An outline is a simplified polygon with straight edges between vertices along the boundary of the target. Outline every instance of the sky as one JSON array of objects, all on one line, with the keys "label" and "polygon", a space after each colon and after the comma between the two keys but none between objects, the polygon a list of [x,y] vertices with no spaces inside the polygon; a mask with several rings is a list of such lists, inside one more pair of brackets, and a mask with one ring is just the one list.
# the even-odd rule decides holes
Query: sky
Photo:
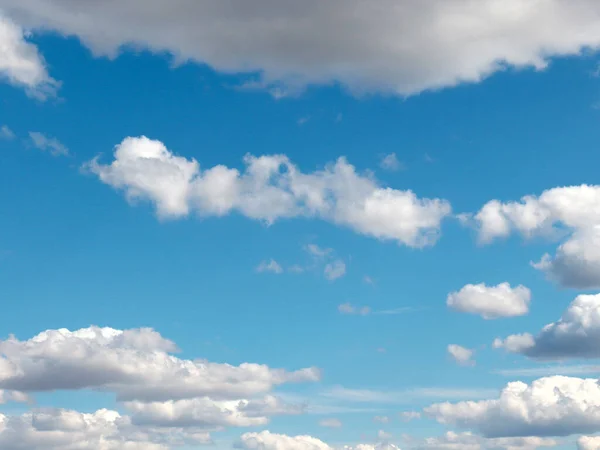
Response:
[{"label": "sky", "polygon": [[185,450],[202,448],[257,450],[466,450],[600,449],[600,187],[598,180],[600,125],[600,4],[593,0],[372,0],[253,0],[97,0],[0,0],[0,373],[0,450]]}]

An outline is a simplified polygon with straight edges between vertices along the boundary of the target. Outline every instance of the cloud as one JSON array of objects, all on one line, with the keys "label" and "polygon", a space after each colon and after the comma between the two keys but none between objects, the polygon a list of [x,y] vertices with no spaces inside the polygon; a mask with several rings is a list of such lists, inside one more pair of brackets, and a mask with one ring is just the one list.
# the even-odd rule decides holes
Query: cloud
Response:
[{"label": "cloud", "polygon": [[548,360],[557,359],[582,358],[600,358],[600,347],[598,343],[600,339],[600,294],[595,295],[578,295],[558,321],[546,325],[535,337],[527,333],[519,335],[512,335],[503,340],[497,338],[494,342],[494,348],[503,348],[510,352],[523,354],[528,357]]},{"label": "cloud", "polygon": [[318,259],[322,259],[328,257],[333,253],[333,249],[329,248],[322,248],[315,244],[312,244],[312,243],[305,246],[306,251],[311,255]]},{"label": "cloud", "polygon": [[551,439],[531,436],[527,437],[498,438],[488,439],[475,435],[469,432],[457,433],[449,431],[441,437],[427,438],[415,447],[418,450],[535,450],[542,447],[553,447],[559,444],[555,440]]},{"label": "cloud", "polygon": [[54,96],[59,86],[58,82],[49,76],[44,59],[39,53],[37,47],[26,40],[28,34],[18,25],[9,18],[2,14],[2,2],[0,2],[0,78],[15,86],[24,88],[30,96],[43,100],[50,96]]},{"label": "cloud", "polygon": [[338,428],[342,427],[342,423],[339,419],[333,418],[328,418],[326,419],[322,419],[319,423],[320,426],[330,428]]},{"label": "cloud", "polygon": [[400,413],[400,417],[402,421],[407,422],[421,418],[421,414],[420,412],[412,411],[405,411],[407,412],[402,412]]},{"label": "cloud", "polygon": [[553,280],[562,286],[580,289],[591,289],[600,288],[600,225],[576,231],[568,240],[559,246],[554,257],[546,253],[538,263],[534,263],[533,267],[543,271]]},{"label": "cloud", "polygon": [[333,281],[344,276],[346,272],[346,264],[341,260],[336,260],[332,262],[325,265],[324,272],[325,278],[331,281]]},{"label": "cloud", "polygon": [[103,409],[92,413],[83,413],[69,410],[51,409],[37,411],[19,416],[7,416],[0,413],[0,447],[4,450],[21,450],[25,449],[46,450],[84,450],[88,449],[117,450],[167,450],[173,447],[208,444],[212,441],[209,434],[192,430],[146,428],[134,426],[128,416],[122,416],[117,412]]},{"label": "cloud", "polygon": [[463,287],[460,291],[450,293],[447,298],[447,305],[453,309],[462,312],[481,315],[486,320],[508,317],[522,316],[528,313],[531,296],[530,290],[522,285],[512,288],[509,283],[501,283],[496,286],[488,286],[482,283],[477,285],[469,284]]},{"label": "cloud", "polygon": [[2,125],[0,128],[0,140],[12,140],[16,137],[13,131],[6,125]]},{"label": "cloud", "polygon": [[[276,434],[269,431],[263,431],[258,433],[254,432],[246,433],[242,435],[238,446],[247,450],[334,450],[334,447],[318,439],[308,435],[290,436],[282,434]],[[375,445],[369,444],[360,444],[353,446],[344,446],[342,450],[400,450],[394,444],[380,443]]]},{"label": "cloud", "polygon": [[249,7],[244,0],[230,2],[181,0],[175,6],[156,0],[131,0],[104,4],[100,7],[93,2],[79,2],[74,6],[71,0],[51,0],[41,9],[37,0],[1,0],[0,4],[10,15],[29,27],[54,30],[65,36],[76,36],[96,55],[114,57],[124,48],[141,48],[157,53],[170,52],[176,62],[196,61],[224,73],[249,72],[254,82],[269,88],[275,86],[294,91],[309,85],[338,83],[355,93],[386,92],[408,95],[467,82],[477,82],[507,67],[545,69],[551,57],[576,55],[587,49],[600,47],[600,10],[595,0],[550,0],[533,4],[525,0],[499,1],[443,0],[381,0],[377,3],[341,0],[326,2],[310,0],[299,7],[295,0],[270,1],[260,0]]},{"label": "cloud", "polygon": [[360,403],[387,404],[400,404],[409,402],[418,399],[428,398],[439,399],[458,399],[467,397],[473,399],[488,397],[496,392],[495,390],[485,389],[471,389],[436,387],[414,388],[399,391],[366,389],[358,389],[348,388],[341,386],[335,386],[321,393],[323,397],[330,398],[347,402]]},{"label": "cloud", "polygon": [[342,314],[353,315],[357,314],[365,316],[371,313],[371,309],[367,306],[361,307],[356,307],[349,303],[345,303],[338,306],[338,311]]},{"label": "cloud", "polygon": [[154,141],[145,137],[135,138],[129,137],[116,147],[113,161],[106,165],[95,159],[84,166],[106,184],[124,192],[129,201],[144,200],[152,202],[160,218],[175,218],[185,216],[193,212],[201,216],[222,216],[236,211],[250,218],[270,224],[279,219],[295,217],[311,217],[320,218],[382,240],[393,240],[412,247],[432,246],[438,238],[441,221],[450,214],[450,206],[447,201],[436,199],[420,199],[412,192],[380,187],[372,178],[357,174],[355,169],[342,157],[322,170],[306,174],[301,172],[283,155],[254,157],[249,155],[244,158],[246,167],[244,173],[221,165],[201,171],[197,161],[174,155],[159,141]]},{"label": "cloud", "polygon": [[236,366],[199,360],[180,359],[169,353],[176,350],[175,344],[151,329],[116,330],[109,328],[90,327],[72,332],[66,329],[48,330],[26,341],[21,341],[13,337],[0,342],[0,388],[25,392],[92,389],[116,393],[119,400],[126,401],[158,402],[203,397],[209,397],[214,400],[238,400],[266,394],[274,387],[286,383],[318,381],[320,375],[317,369],[309,368],[291,372],[262,365],[247,363]]},{"label": "cloud", "polygon": [[55,138],[48,137],[40,132],[29,132],[29,136],[31,144],[36,148],[43,151],[48,151],[53,156],[69,156],[69,151],[67,147]]},{"label": "cloud", "polygon": [[508,377],[539,377],[555,375],[566,375],[570,376],[575,375],[596,374],[600,374],[600,366],[596,365],[552,365],[548,366],[525,368],[495,370],[493,373]]},{"label": "cloud", "polygon": [[582,436],[578,438],[577,443],[578,450],[600,450],[600,436]]},{"label": "cloud", "polygon": [[503,389],[498,398],[479,401],[465,401],[457,403],[441,403],[425,408],[425,412],[442,424],[453,425],[478,431],[487,437],[562,436],[600,431],[600,386],[597,379],[584,379],[559,376],[553,376],[535,380],[529,385],[522,382],[511,382]]},{"label": "cloud", "polygon": [[474,354],[474,350],[468,349],[464,347],[455,344],[451,344],[446,348],[449,354],[457,364],[465,366],[474,366],[475,362],[472,358]]},{"label": "cloud", "polygon": [[383,441],[387,441],[392,438],[392,434],[383,430],[379,430],[377,436],[378,440]]},{"label": "cloud", "polygon": [[260,273],[269,272],[277,274],[279,274],[283,273],[283,270],[279,263],[273,259],[268,260],[270,261],[263,261],[257,266],[256,271]]},{"label": "cloud", "polygon": [[385,424],[389,423],[390,420],[388,416],[375,416],[373,420],[376,422],[382,423]]},{"label": "cloud", "polygon": [[398,159],[395,153],[390,153],[381,157],[379,165],[383,169],[389,171],[397,171],[404,168],[404,166]]}]

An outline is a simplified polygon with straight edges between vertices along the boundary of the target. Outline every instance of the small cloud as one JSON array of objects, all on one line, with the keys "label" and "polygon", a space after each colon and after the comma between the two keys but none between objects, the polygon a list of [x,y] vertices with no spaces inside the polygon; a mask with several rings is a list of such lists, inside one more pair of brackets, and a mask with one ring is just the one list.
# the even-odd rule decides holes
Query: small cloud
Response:
[{"label": "small cloud", "polygon": [[432,163],[436,162],[436,158],[435,160],[433,157],[426,153],[424,156],[424,161],[427,163]]},{"label": "small cloud", "polygon": [[53,156],[68,156],[69,152],[68,148],[58,140],[55,138],[46,136],[42,133],[38,132],[29,132],[29,136],[31,145],[36,148],[43,151],[48,151]]},{"label": "small cloud", "polygon": [[401,412],[400,415],[401,420],[405,422],[407,422],[421,418],[421,413],[419,412],[412,411],[409,411],[405,412]]},{"label": "small cloud", "polygon": [[452,345],[448,345],[447,350],[449,354],[457,364],[465,366],[474,366],[475,362],[472,358],[474,354],[474,350],[468,349],[464,347],[454,344],[450,344]]},{"label": "small cloud", "polygon": [[288,268],[288,272],[298,274],[303,273],[305,270],[305,268],[301,266],[296,264],[296,265],[291,266]]},{"label": "small cloud", "polygon": [[333,418],[328,418],[320,421],[319,424],[320,426],[330,428],[338,428],[342,427],[342,423],[339,419]]},{"label": "small cloud", "polygon": [[235,86],[232,88],[238,91],[255,92],[263,92],[269,94],[273,99],[278,100],[290,97],[294,97],[299,95],[300,91],[295,91],[286,87],[275,84],[271,84],[258,80],[250,80]]},{"label": "small cloud", "polygon": [[371,285],[375,285],[373,284],[375,283],[371,276],[366,275],[363,277],[363,281],[367,284]]},{"label": "small cloud", "polygon": [[390,422],[390,420],[388,416],[375,416],[373,420],[376,422],[382,423],[386,424]]},{"label": "small cloud", "polygon": [[13,131],[6,125],[2,125],[0,128],[0,139],[5,140],[12,140],[16,137]]},{"label": "small cloud", "polygon": [[302,117],[297,120],[297,124],[300,126],[302,126],[307,123],[310,119],[312,117],[308,116],[303,116],[305,117]]},{"label": "small cloud", "polygon": [[379,353],[385,353],[388,351],[385,348],[381,347],[380,347],[375,350]]},{"label": "small cloud", "polygon": [[324,258],[332,254],[333,250],[334,249],[328,248],[322,248],[315,244],[309,244],[305,246],[305,249],[308,253],[317,258]]},{"label": "small cloud", "polygon": [[281,266],[278,262],[273,259],[268,260],[270,261],[264,261],[259,264],[256,269],[256,271],[260,273],[269,272],[277,274],[279,274],[283,273],[283,270]]},{"label": "small cloud", "polygon": [[392,434],[384,431],[385,430],[379,430],[378,433],[378,439],[382,441],[386,441],[392,438]]},{"label": "small cloud", "polygon": [[398,307],[400,308],[396,308],[387,310],[382,310],[374,311],[373,314],[378,315],[397,315],[415,311],[415,308],[411,307]]},{"label": "small cloud", "polygon": [[335,122],[338,123],[342,122],[343,118],[343,117],[342,113],[339,113],[336,115]]},{"label": "small cloud", "polygon": [[324,275],[328,280],[333,281],[345,275],[346,271],[346,265],[343,261],[339,259],[327,264],[324,269]]},{"label": "small cloud", "polygon": [[343,314],[352,315],[360,315],[364,316],[369,315],[371,311],[370,307],[366,306],[360,307],[356,307],[349,303],[345,303],[338,306],[338,311]]},{"label": "small cloud", "polygon": [[398,159],[395,153],[390,153],[381,157],[379,165],[383,169],[389,171],[396,171],[404,169],[404,164],[400,161]]}]

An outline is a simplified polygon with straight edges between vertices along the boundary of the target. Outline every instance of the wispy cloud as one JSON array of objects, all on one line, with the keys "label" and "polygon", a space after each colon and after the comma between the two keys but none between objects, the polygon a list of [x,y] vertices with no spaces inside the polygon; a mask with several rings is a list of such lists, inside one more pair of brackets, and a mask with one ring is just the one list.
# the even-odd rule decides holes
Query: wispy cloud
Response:
[{"label": "wispy cloud", "polygon": [[263,261],[257,266],[256,271],[259,273],[263,273],[268,272],[276,274],[280,274],[283,273],[283,269],[279,263],[275,260],[273,259],[268,260],[270,261]]},{"label": "wispy cloud", "polygon": [[349,303],[345,303],[338,306],[338,311],[343,314],[354,315],[360,315],[364,316],[371,315],[398,315],[413,312],[418,310],[412,307],[401,307],[392,309],[382,310],[372,310],[372,308],[368,306],[356,306]]},{"label": "wispy cloud", "polygon": [[396,391],[392,390],[388,391],[365,389],[353,389],[340,386],[334,386],[334,387],[321,393],[321,395],[327,398],[333,398],[341,401],[353,403],[392,404],[396,404],[409,403],[418,399],[439,400],[451,400],[455,399],[466,400],[472,400],[491,397],[498,394],[496,389],[487,389],[436,387],[425,387]]},{"label": "wispy cloud", "polygon": [[47,151],[53,156],[68,156],[69,152],[68,148],[57,139],[52,137],[49,137],[39,132],[29,132],[29,136],[31,145],[36,148],[43,151]]},{"label": "wispy cloud", "polygon": [[13,131],[6,125],[2,125],[1,127],[0,125],[0,139],[7,140],[12,140],[16,137]]},{"label": "wispy cloud", "polygon": [[379,164],[382,169],[389,171],[396,171],[404,169],[405,165],[398,159],[395,153],[391,153],[386,155],[381,155]]},{"label": "wispy cloud", "polygon": [[549,366],[527,368],[505,369],[492,371],[492,373],[508,377],[520,376],[525,377],[540,377],[558,375],[563,375],[568,376],[573,375],[600,374],[600,366],[596,365],[575,365],[569,366],[551,365]]}]

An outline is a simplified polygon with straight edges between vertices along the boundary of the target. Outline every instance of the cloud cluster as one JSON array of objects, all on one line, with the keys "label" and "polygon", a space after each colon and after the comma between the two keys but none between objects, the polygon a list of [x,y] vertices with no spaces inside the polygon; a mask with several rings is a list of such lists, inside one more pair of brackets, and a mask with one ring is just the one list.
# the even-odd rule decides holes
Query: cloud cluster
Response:
[{"label": "cloud cluster", "polygon": [[[221,216],[234,212],[270,224],[279,219],[297,217],[315,217],[350,228],[357,232],[385,240],[393,240],[412,247],[421,247],[434,244],[437,240],[442,219],[449,215],[451,208],[447,201],[436,199],[420,199],[413,192],[381,187],[372,177],[360,175],[343,157],[322,170],[304,174],[283,155],[263,156],[258,157],[247,155],[244,160],[246,168],[243,172],[220,165],[202,171],[197,161],[174,155],[162,142],[142,137],[127,137],[115,148],[114,159],[110,164],[103,164],[96,158],[84,166],[107,185],[123,191],[129,201],[145,200],[153,203],[159,216],[163,218],[174,218],[188,215],[193,212],[201,216]],[[342,266],[331,266],[330,276],[339,275]]]},{"label": "cloud cluster", "polygon": [[596,358],[600,357],[600,312],[600,294],[594,295],[581,295],[576,297],[558,321],[548,324],[535,336],[527,333],[509,336],[505,339],[495,339],[494,348],[503,348],[510,352],[523,354],[532,358],[551,360],[555,359],[584,358]]},{"label": "cloud cluster", "polygon": [[[254,432],[246,433],[241,436],[239,447],[249,450],[334,450],[334,447],[314,437],[306,435],[292,436],[281,434],[272,433],[268,431],[263,431],[258,433]],[[395,445],[386,443],[373,444],[359,444],[355,446],[344,446],[342,450],[400,450]]]},{"label": "cloud cluster", "polygon": [[357,0],[305,1],[300,4],[293,0],[257,0],[250,7],[246,1],[183,0],[167,5],[161,0],[127,0],[119,2],[73,2],[69,0],[0,0],[0,7],[26,26],[56,31],[65,36],[76,36],[97,55],[115,56],[125,46],[146,49],[158,53],[169,52],[177,62],[191,60],[208,65],[219,72],[256,74],[248,83],[256,89],[262,87],[280,97],[298,92],[308,85],[339,83],[356,93],[380,91],[407,95],[466,82],[476,82],[507,67],[545,69],[551,57],[579,54],[583,49],[600,47],[600,7],[595,0],[548,0],[533,3],[527,0],[450,0],[383,0],[364,2]]},{"label": "cloud cluster", "polygon": [[577,441],[578,450],[596,450],[600,449],[600,436],[581,436]]},{"label": "cloud cluster", "polygon": [[592,433],[600,431],[600,386],[597,379],[585,379],[560,376],[552,376],[535,380],[529,385],[522,382],[510,382],[501,392],[499,398],[479,401],[465,401],[457,403],[438,403],[424,409],[427,414],[442,423],[478,431],[487,437],[562,436],[583,433]]},{"label": "cloud cluster", "polygon": [[485,319],[497,319],[503,317],[512,317],[526,315],[529,311],[529,306],[531,298],[531,293],[529,289],[522,285],[512,288],[509,283],[501,283],[496,286],[488,286],[482,283],[477,285],[469,284],[460,289],[459,291],[450,293],[447,297],[447,305],[453,309],[462,312],[481,315]]},{"label": "cloud cluster", "polygon": [[39,53],[37,47],[26,40],[27,33],[11,19],[2,14],[1,3],[0,4],[0,79],[4,79],[13,85],[25,88],[29,95],[42,99],[55,94],[59,84],[49,76],[44,59]]},{"label": "cloud cluster", "polygon": [[551,278],[563,286],[583,289],[600,288],[600,185],[581,185],[580,186],[560,187],[546,190],[539,196],[530,195],[522,198],[519,202],[502,202],[495,200],[488,202],[474,217],[479,233],[480,242],[489,242],[497,238],[507,237],[515,230],[526,237],[541,236],[554,236],[568,234],[568,238],[558,249],[554,257],[546,254],[533,266],[543,271]]},{"label": "cloud cluster", "polygon": [[559,444],[554,440],[546,438],[536,437],[496,438],[488,439],[473,434],[469,432],[457,433],[449,431],[441,437],[427,438],[420,444],[415,447],[418,450],[535,450],[542,447],[552,447]]}]

